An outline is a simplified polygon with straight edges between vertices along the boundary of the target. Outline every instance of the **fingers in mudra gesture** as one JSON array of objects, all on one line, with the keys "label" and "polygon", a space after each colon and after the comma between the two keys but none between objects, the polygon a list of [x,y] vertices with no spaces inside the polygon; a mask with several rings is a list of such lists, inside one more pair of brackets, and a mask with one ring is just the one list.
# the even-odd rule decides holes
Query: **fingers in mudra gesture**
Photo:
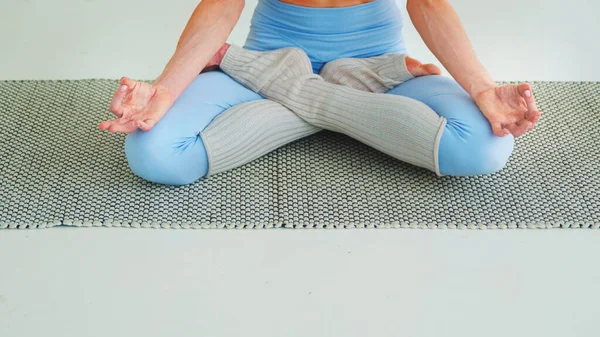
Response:
[{"label": "fingers in mudra gesture", "polygon": [[99,129],[115,132],[131,133],[138,128],[147,131],[151,129],[169,109],[173,103],[170,94],[164,89],[142,82],[134,81],[127,77],[122,77],[120,81],[120,86],[116,91],[108,109],[118,118],[110,121],[104,121],[99,124]]},{"label": "fingers in mudra gesture", "polygon": [[495,135],[500,137],[512,134],[515,138],[520,136],[534,127],[540,118],[541,114],[537,107],[530,83],[523,83],[521,84],[512,84],[490,88],[479,93],[475,100],[477,104],[489,122]]}]

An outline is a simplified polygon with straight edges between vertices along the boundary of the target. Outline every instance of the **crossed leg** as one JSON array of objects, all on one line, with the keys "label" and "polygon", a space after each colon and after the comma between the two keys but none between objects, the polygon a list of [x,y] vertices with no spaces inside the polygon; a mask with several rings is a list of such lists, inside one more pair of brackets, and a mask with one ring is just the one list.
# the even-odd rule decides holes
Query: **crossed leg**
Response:
[{"label": "crossed leg", "polygon": [[184,185],[193,183],[200,178],[238,167],[294,140],[316,133],[322,130],[309,124],[286,108],[274,102],[267,100],[243,86],[222,72],[214,71],[200,74],[181,95],[170,109],[154,127],[148,131],[137,130],[127,135],[125,142],[125,152],[130,168],[134,174],[146,180],[157,183],[171,185]]},{"label": "crossed leg", "polygon": [[[132,171],[142,178],[159,183],[179,185],[191,183],[202,177],[225,171],[240,166],[292,141],[318,132],[323,128],[311,124],[279,103],[264,99],[221,72],[211,72],[199,75],[171,109],[155,127],[147,132],[139,130],[129,135],[126,140],[126,153]],[[464,175],[492,173],[503,167],[512,149],[512,137],[499,138],[492,135],[488,124],[470,98],[453,80],[440,76],[426,76],[415,78],[407,71],[403,54],[388,54],[368,59],[343,59],[330,62],[320,73],[326,81],[362,90],[381,93],[386,91],[390,94],[403,95],[407,99],[423,101],[438,114],[446,116],[448,120],[439,140],[439,174]],[[468,148],[477,145],[476,157]],[[465,116],[470,116],[471,121],[465,122]],[[391,146],[402,147],[397,141]],[[388,150],[388,154],[395,155],[394,151]]]},{"label": "crossed leg", "polygon": [[363,91],[380,92],[407,97],[423,102],[441,116],[445,117],[447,122],[441,137],[438,151],[440,172],[445,175],[466,176],[488,174],[500,171],[506,164],[514,148],[514,137],[510,135],[499,137],[495,136],[489,123],[468,93],[452,78],[436,75],[414,77],[403,70],[404,54],[388,54],[367,59],[339,59],[326,64],[319,74],[328,82],[352,87]]}]

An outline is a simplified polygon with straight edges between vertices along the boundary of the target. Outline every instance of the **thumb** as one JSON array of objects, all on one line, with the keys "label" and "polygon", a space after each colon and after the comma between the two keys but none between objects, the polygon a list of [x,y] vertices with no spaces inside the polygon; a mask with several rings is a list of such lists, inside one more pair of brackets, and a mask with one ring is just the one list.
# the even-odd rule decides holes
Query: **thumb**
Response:
[{"label": "thumb", "polygon": [[501,123],[497,122],[492,122],[494,123],[491,123],[492,130],[495,136],[502,137],[507,135],[511,132],[508,130],[503,128]]}]

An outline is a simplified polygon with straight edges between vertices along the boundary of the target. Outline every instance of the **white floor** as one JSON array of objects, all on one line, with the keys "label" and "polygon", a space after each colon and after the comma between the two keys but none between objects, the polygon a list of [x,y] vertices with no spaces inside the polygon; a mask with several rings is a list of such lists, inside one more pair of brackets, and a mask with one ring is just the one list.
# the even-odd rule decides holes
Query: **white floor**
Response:
[{"label": "white floor", "polygon": [[56,228],[45,230],[9,230],[0,232],[0,336],[274,336],[579,336],[599,336],[600,270],[597,265],[599,231],[580,230],[287,230],[172,230],[97,228]]},{"label": "white floor", "polygon": [[[62,337],[109,336],[312,336],[436,336],[600,336],[600,294],[600,231],[584,230],[162,230],[99,228],[55,228],[44,230],[1,230],[0,240],[0,337],[58,336]],[[3,0],[0,4],[0,35],[4,48],[0,52],[0,79],[118,78],[123,75],[145,79],[158,75],[174,48],[176,40],[198,0],[183,0],[172,3],[144,1]],[[542,0],[506,0],[497,3],[468,0],[452,0],[481,58],[497,80],[600,80],[600,69],[594,65],[600,46],[596,42],[600,24],[595,18],[600,2],[576,0],[548,5]],[[432,60],[407,20],[406,37],[413,54],[428,62]],[[255,1],[248,0],[242,19],[230,40],[242,44]]]}]

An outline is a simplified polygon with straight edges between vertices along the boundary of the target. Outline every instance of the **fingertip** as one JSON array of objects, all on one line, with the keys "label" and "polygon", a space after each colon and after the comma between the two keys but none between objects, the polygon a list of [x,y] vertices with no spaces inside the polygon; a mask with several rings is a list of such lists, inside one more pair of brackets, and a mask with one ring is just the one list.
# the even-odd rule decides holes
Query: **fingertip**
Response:
[{"label": "fingertip", "polygon": [[148,130],[145,130],[145,126],[142,121],[135,121],[135,126],[140,129],[144,131],[146,131]]},{"label": "fingertip", "polygon": [[510,132],[508,130],[504,129],[505,130],[502,130],[495,132],[495,135],[499,137],[503,137],[509,134]]},{"label": "fingertip", "polygon": [[519,125],[521,126],[517,126],[511,129],[510,132],[513,136],[515,138],[520,137],[525,130],[525,129],[524,125]]},{"label": "fingertip", "polygon": [[106,130],[109,129],[109,128],[111,124],[109,121],[104,121],[99,124],[99,128],[102,130]]},{"label": "fingertip", "polygon": [[527,100],[530,96],[531,98],[531,85],[528,83],[521,83],[523,84],[519,84],[517,88],[518,92],[521,96]]},{"label": "fingertip", "polygon": [[124,76],[121,78],[120,85],[125,85],[130,88],[133,88],[135,84],[136,83],[129,78],[130,77]]},{"label": "fingertip", "polygon": [[137,126],[144,131],[149,131],[154,125],[154,121],[150,119],[148,119],[144,121],[137,121]]},{"label": "fingertip", "polygon": [[531,84],[528,82],[525,82],[519,85],[519,87],[524,91],[533,89],[531,87]]},{"label": "fingertip", "polygon": [[493,133],[496,136],[501,137],[504,135],[504,131],[502,128],[501,124],[497,123],[492,123],[491,125]]}]

